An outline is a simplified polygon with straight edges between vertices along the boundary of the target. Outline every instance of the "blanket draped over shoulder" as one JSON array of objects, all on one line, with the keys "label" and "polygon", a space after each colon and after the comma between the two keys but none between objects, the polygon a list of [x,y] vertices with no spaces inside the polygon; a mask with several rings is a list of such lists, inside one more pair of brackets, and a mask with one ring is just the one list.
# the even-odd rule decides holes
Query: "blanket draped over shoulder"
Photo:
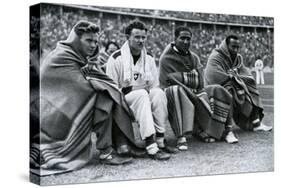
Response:
[{"label": "blanket draped over shoulder", "polygon": [[[38,164],[33,164],[32,172],[41,176],[71,171],[82,167],[92,159],[93,149],[92,145],[91,134],[97,125],[104,121],[111,115],[114,121],[120,129],[133,144],[134,142],[134,135],[131,123],[131,118],[130,111],[123,99],[123,96],[115,86],[113,81],[106,75],[100,71],[94,70],[88,75],[82,75],[81,67],[86,65],[87,61],[72,49],[74,49],[71,42],[67,41],[58,42],[56,49],[50,53],[41,66],[40,77],[40,143],[31,145],[31,161]],[[96,53],[98,53],[98,47]]]},{"label": "blanket draped over shoulder", "polygon": [[238,126],[244,129],[248,130],[252,130],[252,124],[249,122],[253,107],[258,107],[259,115],[262,120],[263,116],[263,109],[258,90],[254,79],[252,75],[248,69],[244,66],[242,57],[239,53],[234,61],[233,61],[228,51],[225,39],[218,48],[213,50],[208,60],[205,76],[205,80],[206,84],[217,84],[221,85],[227,89],[232,95],[234,99],[234,119]]},{"label": "blanket draped over shoulder", "polygon": [[[174,50],[173,44],[169,44],[165,49],[160,59],[160,86],[163,88],[167,88],[166,91],[168,102],[171,106],[171,109],[169,106],[169,117],[171,126],[176,126],[172,124],[183,124],[175,127],[180,127],[185,126],[185,122],[190,121],[185,118],[194,118],[195,124],[194,131],[198,130],[198,126],[211,136],[220,139],[225,128],[225,124],[231,108],[231,95],[222,87],[217,85],[213,86],[204,87],[203,78],[203,68],[197,55],[190,51],[188,55],[182,55]],[[188,105],[182,105],[186,96],[194,104],[194,117],[189,117],[185,114],[193,109],[186,109]],[[180,88],[177,92],[171,90],[175,85]],[[172,106],[179,106],[179,108],[172,108]],[[175,119],[172,117],[178,117]]]}]

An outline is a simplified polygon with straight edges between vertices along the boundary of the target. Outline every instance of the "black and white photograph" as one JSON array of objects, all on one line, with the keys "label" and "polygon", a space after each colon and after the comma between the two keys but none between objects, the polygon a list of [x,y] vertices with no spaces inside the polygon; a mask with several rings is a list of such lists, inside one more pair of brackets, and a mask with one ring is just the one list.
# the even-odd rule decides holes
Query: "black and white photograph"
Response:
[{"label": "black and white photograph", "polygon": [[68,4],[42,3],[30,7],[30,181],[42,185],[48,185],[101,182],[161,178],[197,176],[274,171],[274,39],[274,18],[270,17],[163,10]]},{"label": "black and white photograph", "polygon": [[230,2],[219,0],[207,1],[203,0],[191,1],[177,0],[173,1],[83,0],[55,0],[39,1],[35,0],[21,1],[11,0],[3,3],[1,14],[2,20],[1,87],[2,126],[1,137],[1,187],[34,187],[38,186],[75,187],[164,187],[214,187],[218,188],[257,187],[275,187],[280,175],[280,129],[279,124],[281,117],[273,113],[279,111],[278,85],[280,50],[280,17],[277,3],[272,0],[267,1],[257,0],[255,2],[239,0]]}]

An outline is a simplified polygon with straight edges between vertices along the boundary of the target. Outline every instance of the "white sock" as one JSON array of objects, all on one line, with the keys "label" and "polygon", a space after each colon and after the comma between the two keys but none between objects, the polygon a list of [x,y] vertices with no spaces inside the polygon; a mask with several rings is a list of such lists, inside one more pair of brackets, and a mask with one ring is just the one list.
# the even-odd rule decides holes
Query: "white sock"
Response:
[{"label": "white sock", "polygon": [[260,123],[260,120],[258,119],[254,120],[251,122],[254,124]]},{"label": "white sock", "polygon": [[183,137],[179,137],[177,141],[178,144],[182,143],[186,143],[187,142],[186,137],[182,136]]},{"label": "white sock", "polygon": [[150,155],[155,155],[158,151],[159,149],[156,143],[154,143],[150,144],[150,145],[146,147],[147,153]]}]

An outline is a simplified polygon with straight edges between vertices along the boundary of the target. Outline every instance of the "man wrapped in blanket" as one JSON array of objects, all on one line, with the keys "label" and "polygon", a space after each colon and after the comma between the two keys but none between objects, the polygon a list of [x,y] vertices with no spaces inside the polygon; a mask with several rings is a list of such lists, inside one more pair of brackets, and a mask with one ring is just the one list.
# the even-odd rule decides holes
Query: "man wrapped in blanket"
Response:
[{"label": "man wrapped in blanket", "polygon": [[204,87],[203,74],[203,67],[200,63],[199,57],[189,49],[192,37],[192,33],[188,27],[181,26],[175,29],[175,41],[166,47],[160,58],[160,86],[165,89],[168,100],[169,119],[173,130],[178,139],[177,144],[178,149],[183,150],[187,150],[188,148],[186,135],[192,132],[204,142],[213,142],[217,139],[224,139],[229,143],[235,143],[239,140],[233,135],[232,128],[234,124],[231,117],[231,96],[226,89],[218,85],[215,85]]},{"label": "man wrapped in blanket", "polygon": [[40,138],[39,143],[32,143],[30,155],[32,172],[41,176],[72,171],[82,167],[92,160],[93,154],[93,149],[91,135],[93,130],[97,135],[96,147],[100,152],[99,157],[100,161],[106,164],[115,165],[123,164],[131,161],[131,157],[127,157],[133,152],[126,151],[128,155],[122,157],[113,153],[113,147],[119,148],[130,143],[133,147],[135,140],[133,130],[131,125],[133,116],[125,101],[123,95],[114,84],[113,80],[109,78],[106,74],[100,71],[92,64],[88,65],[88,58],[91,57],[91,63],[98,55],[99,50],[98,45],[99,27],[94,24],[87,21],[79,21],[73,28],[66,41],[59,41],[56,47],[46,58],[42,63],[40,71],[40,118],[40,126],[40,131],[31,136]]},{"label": "man wrapped in blanket", "polygon": [[165,127],[169,124],[168,117],[166,97],[164,91],[159,88],[158,74],[154,58],[145,50],[145,42],[147,35],[147,29],[143,23],[139,21],[133,21],[125,28],[125,33],[127,37],[127,41],[123,45],[120,50],[113,53],[108,60],[107,65],[106,72],[116,83],[119,88],[124,92],[126,101],[132,110],[139,125],[141,139],[145,141],[147,154],[152,158],[159,160],[165,160],[170,158],[169,154],[162,151],[173,152],[175,151],[166,146],[164,139]]},{"label": "man wrapped in blanket", "polygon": [[262,131],[269,131],[273,128],[270,126],[266,126],[261,122],[264,115],[263,112],[263,108],[258,90],[254,78],[248,69],[244,65],[242,56],[238,53],[239,49],[240,42],[238,36],[234,35],[229,35],[222,42],[220,46],[212,51],[211,55],[209,56],[206,68],[205,80],[207,85],[212,84],[218,84],[224,87],[231,93],[233,101],[233,116],[234,120],[239,127],[245,130]]}]

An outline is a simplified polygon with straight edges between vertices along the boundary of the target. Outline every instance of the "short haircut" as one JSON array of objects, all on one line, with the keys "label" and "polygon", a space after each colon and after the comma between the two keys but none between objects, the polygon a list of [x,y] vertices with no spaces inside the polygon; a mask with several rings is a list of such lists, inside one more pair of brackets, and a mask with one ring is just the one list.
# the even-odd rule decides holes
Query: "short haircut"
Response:
[{"label": "short haircut", "polygon": [[192,32],[191,31],[188,27],[184,26],[180,26],[176,28],[174,34],[175,38],[177,38],[180,34],[180,32],[185,31],[189,32],[191,35],[192,37]]},{"label": "short haircut", "polygon": [[129,36],[131,35],[131,31],[134,29],[136,29],[145,30],[147,33],[147,28],[146,28],[144,23],[138,20],[133,20],[125,29],[125,33],[128,37]]},{"label": "short haircut", "polygon": [[119,45],[117,43],[113,41],[109,41],[106,45],[105,47],[105,51],[107,51],[110,45],[112,44],[116,46],[117,48],[118,49],[119,49]]},{"label": "short haircut", "polygon": [[82,36],[85,33],[98,33],[100,30],[99,26],[96,25],[96,24],[86,21],[82,20],[78,22],[74,27],[74,31],[78,36]]},{"label": "short haircut", "polygon": [[231,39],[238,40],[239,40],[239,37],[238,36],[234,34],[231,34],[227,36],[226,39],[226,44],[228,45]]}]

